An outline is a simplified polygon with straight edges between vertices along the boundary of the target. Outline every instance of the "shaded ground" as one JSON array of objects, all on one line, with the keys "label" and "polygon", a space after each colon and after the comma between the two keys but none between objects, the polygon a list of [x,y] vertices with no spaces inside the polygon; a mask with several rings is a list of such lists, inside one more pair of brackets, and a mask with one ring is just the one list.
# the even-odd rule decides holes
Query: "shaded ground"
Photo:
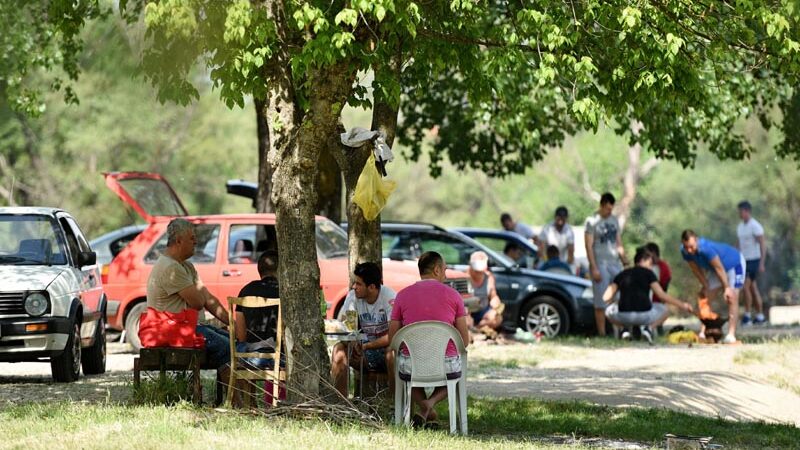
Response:
[{"label": "shaded ground", "polygon": [[76,383],[53,383],[51,376],[49,363],[8,363],[0,364],[0,408],[3,404],[50,401],[65,401],[90,403],[111,402],[115,403],[127,401],[131,394],[132,371],[134,354],[129,351],[128,344],[108,343],[107,370],[105,374],[93,376],[82,376]]},{"label": "shaded ground", "polygon": [[617,342],[605,343],[594,340],[585,345],[605,345],[609,348],[584,347],[579,342],[499,346],[475,346],[470,355],[471,376],[469,394],[496,397],[528,397],[551,400],[575,399],[613,406],[662,407],[692,414],[743,421],[762,421],[800,426],[800,385],[795,375],[800,366],[800,341],[794,340],[779,342],[731,346],[713,345],[678,346],[660,345],[652,347],[637,343],[620,346]]},{"label": "shaded ground", "polygon": [[[736,420],[751,420],[800,425],[800,381],[795,377],[800,365],[800,341],[732,346],[648,346],[640,344],[620,345],[616,342],[574,339],[540,344],[513,344],[505,346],[477,346],[471,349],[469,395],[499,397],[527,397],[551,400],[582,400],[614,406],[664,407],[677,411]],[[83,377],[75,384],[55,384],[50,379],[49,365],[45,363],[0,364],[0,405],[47,401],[102,402],[123,402],[130,398],[133,355],[124,344],[112,343],[109,347],[108,372],[103,376]]]}]

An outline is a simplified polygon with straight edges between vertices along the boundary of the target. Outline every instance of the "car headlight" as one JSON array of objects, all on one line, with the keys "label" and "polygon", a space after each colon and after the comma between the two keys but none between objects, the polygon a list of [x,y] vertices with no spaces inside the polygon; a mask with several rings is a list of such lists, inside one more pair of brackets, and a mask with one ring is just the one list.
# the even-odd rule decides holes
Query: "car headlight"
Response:
[{"label": "car headlight", "polygon": [[27,314],[36,317],[41,316],[46,313],[49,308],[49,301],[47,296],[40,292],[35,292],[30,294],[25,298],[23,306]]},{"label": "car headlight", "polygon": [[589,286],[584,289],[581,295],[581,298],[589,300],[593,300],[594,298],[594,292],[592,286]]}]

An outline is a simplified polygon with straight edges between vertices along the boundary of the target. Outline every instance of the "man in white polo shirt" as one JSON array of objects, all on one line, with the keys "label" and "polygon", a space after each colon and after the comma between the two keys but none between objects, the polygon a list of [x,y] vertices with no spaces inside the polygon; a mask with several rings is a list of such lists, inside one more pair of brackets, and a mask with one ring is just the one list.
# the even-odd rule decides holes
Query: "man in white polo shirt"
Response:
[{"label": "man in white polo shirt", "polygon": [[[763,302],[757,284],[757,276],[765,271],[765,265],[766,247],[763,227],[752,215],[752,205],[747,201],[743,201],[738,204],[738,209],[741,220],[737,227],[738,247],[746,262],[746,277],[743,290],[745,302],[745,312],[742,318],[742,326],[767,322],[763,313]],[[754,299],[756,312],[755,317],[751,316],[751,310]]]}]

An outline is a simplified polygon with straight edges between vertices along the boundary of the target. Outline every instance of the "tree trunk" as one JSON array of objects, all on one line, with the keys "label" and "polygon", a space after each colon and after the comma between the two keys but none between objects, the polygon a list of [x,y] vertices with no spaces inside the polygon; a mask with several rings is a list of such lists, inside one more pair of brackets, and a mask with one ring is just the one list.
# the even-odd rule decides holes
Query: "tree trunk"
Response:
[{"label": "tree trunk", "polygon": [[270,145],[270,139],[269,129],[266,118],[267,100],[254,99],[254,103],[257,123],[258,153],[258,191],[255,203],[256,211],[260,213],[270,213],[274,211],[270,196],[272,189],[272,172],[267,158]]},{"label": "tree trunk", "polygon": [[[356,264],[363,262],[374,262],[381,266],[382,260],[382,251],[380,226],[381,220],[379,215],[372,221],[366,220],[361,209],[352,200],[359,177],[373,148],[371,144],[366,144],[359,148],[350,148],[338,143],[333,153],[337,160],[342,170],[346,192],[346,207],[348,226],[348,244],[349,266],[351,277]],[[391,146],[396,134],[398,108],[393,107],[384,102],[376,101],[373,108],[373,115],[371,129],[386,132],[386,143]]]},{"label": "tree trunk", "polygon": [[[317,185],[318,198],[317,207],[317,214],[327,217],[338,224],[342,219],[342,174],[336,159],[334,158],[330,144],[322,149],[319,161],[319,177]],[[339,142],[338,135],[334,134],[328,140],[334,142]]]},{"label": "tree trunk", "polygon": [[285,45],[276,49],[272,61],[265,69],[265,81],[268,89],[264,120],[268,127],[269,143],[268,161],[272,174],[272,187],[271,198],[276,214],[276,227],[280,259],[279,274],[284,328],[286,340],[288,383],[288,401],[297,402],[325,396],[333,392],[329,379],[329,362],[323,335],[324,330],[319,298],[320,292],[320,278],[315,239],[315,214],[317,203],[316,186],[319,170],[319,159],[321,151],[335,133],[343,104],[352,89],[354,75],[349,72],[346,63],[326,67],[322,73],[306,73],[306,80],[314,94],[310,99],[308,110],[304,113],[296,101],[297,95],[293,83],[287,37],[291,24],[285,14],[284,0],[265,0],[259,6],[264,7],[269,18],[275,24],[278,40]]},{"label": "tree trunk", "polygon": [[[643,164],[641,162],[641,156],[642,150],[641,146],[638,142],[629,147],[627,152],[628,162],[627,168],[623,176],[623,190],[622,197],[617,204],[616,212],[620,225],[620,227],[623,231],[631,213],[641,180],[647,176],[656,166],[658,162],[657,158],[652,158]],[[630,128],[633,135],[638,137],[643,125],[637,121],[631,123]]]}]

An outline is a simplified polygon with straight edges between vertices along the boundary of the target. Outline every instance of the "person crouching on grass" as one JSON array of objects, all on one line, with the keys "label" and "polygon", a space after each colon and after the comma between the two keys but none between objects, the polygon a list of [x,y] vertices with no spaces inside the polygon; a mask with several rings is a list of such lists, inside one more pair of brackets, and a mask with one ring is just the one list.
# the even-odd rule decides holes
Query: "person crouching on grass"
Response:
[{"label": "person crouching on grass", "polygon": [[[651,293],[664,302],[678,307],[687,312],[692,313],[693,309],[690,304],[677,299],[664,292],[653,270],[654,254],[645,247],[641,247],[636,250],[634,261],[635,266],[624,270],[615,277],[603,295],[604,302],[609,305],[605,311],[606,317],[617,327],[636,327],[633,331],[641,331],[641,335],[652,344],[653,340],[651,327],[663,322],[670,313],[664,303],[652,303],[651,298]],[[622,339],[631,339],[631,332],[626,329],[622,334]],[[619,302],[613,302],[619,291]]]}]

